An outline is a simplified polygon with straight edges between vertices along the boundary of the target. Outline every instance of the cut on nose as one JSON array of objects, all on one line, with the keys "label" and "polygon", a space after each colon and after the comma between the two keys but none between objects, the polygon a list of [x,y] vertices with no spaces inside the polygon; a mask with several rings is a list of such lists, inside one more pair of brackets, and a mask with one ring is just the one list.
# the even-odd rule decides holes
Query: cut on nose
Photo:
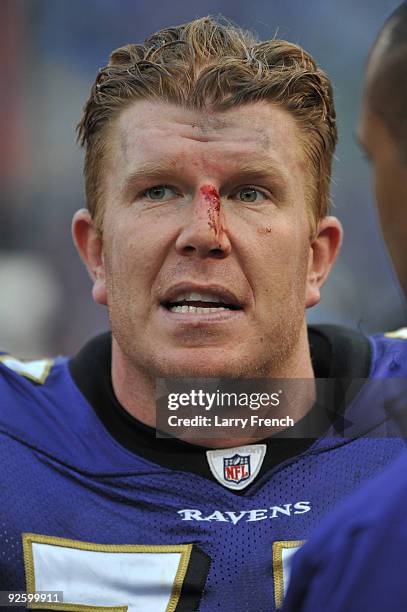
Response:
[{"label": "cut on nose", "polygon": [[228,255],[230,251],[230,242],[223,226],[223,214],[220,195],[216,187],[209,184],[201,186],[197,199],[193,202],[191,214],[189,221],[180,234],[178,238],[176,246],[178,251],[185,255],[196,253],[201,257],[206,257],[208,256],[222,258]]}]

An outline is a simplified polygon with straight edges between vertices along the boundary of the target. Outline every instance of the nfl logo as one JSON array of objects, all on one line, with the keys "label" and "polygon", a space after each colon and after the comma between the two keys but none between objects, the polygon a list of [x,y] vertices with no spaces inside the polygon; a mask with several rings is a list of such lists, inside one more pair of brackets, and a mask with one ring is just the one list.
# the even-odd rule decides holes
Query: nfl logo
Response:
[{"label": "nfl logo", "polygon": [[224,477],[225,481],[234,482],[232,483],[238,484],[243,481],[248,479],[250,476],[250,456],[244,456],[236,454],[231,457],[223,459],[224,469]]}]

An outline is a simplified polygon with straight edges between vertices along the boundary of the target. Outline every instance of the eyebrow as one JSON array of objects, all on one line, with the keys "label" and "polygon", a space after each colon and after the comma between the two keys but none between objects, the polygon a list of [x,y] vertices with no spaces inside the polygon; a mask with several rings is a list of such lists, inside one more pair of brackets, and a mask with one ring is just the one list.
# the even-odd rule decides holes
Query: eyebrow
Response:
[{"label": "eyebrow", "polygon": [[226,181],[226,185],[228,185],[242,179],[249,180],[260,180],[272,180],[275,186],[282,189],[286,187],[288,179],[288,174],[285,168],[275,160],[264,160],[264,159],[257,162],[251,162],[240,167],[235,171],[232,172]]},{"label": "eyebrow", "polygon": [[[286,187],[288,179],[288,174],[285,168],[275,160],[270,160],[262,159],[256,162],[250,162],[230,171],[221,189],[227,189],[238,181],[261,180],[272,180],[275,186],[278,190],[282,190]],[[155,180],[162,181],[172,181],[178,164],[176,159],[169,159],[160,163],[148,162],[140,166],[131,172],[124,180],[123,189],[124,193],[128,193],[141,184]]]},{"label": "eyebrow", "polygon": [[165,163],[149,163],[143,164],[129,174],[125,179],[123,189],[126,192],[130,190],[142,182],[158,179],[161,180],[165,177],[169,177],[174,174],[174,169],[176,166],[176,160],[170,160]]}]

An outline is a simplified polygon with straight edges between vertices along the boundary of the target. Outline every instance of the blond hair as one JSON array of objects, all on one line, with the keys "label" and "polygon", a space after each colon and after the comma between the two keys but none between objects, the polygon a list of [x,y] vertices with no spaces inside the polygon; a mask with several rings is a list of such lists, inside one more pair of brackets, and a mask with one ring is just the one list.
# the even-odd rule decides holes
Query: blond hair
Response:
[{"label": "blond hair", "polygon": [[313,180],[310,194],[312,226],[328,213],[330,202],[329,188],[333,153],[337,140],[337,134],[332,89],[329,79],[308,53],[298,46],[283,40],[273,39],[261,43],[250,33],[234,26],[225,20],[205,17],[175,27],[162,29],[145,40],[144,44],[130,44],[113,51],[108,65],[100,70],[84,108],[82,118],[77,128],[78,140],[86,149],[84,170],[87,205],[99,228],[103,217],[103,199],[102,166],[106,153],[106,128],[122,109],[139,99],[156,99],[196,109],[222,110],[260,100],[272,101],[288,111],[300,125],[306,154],[309,160]]}]

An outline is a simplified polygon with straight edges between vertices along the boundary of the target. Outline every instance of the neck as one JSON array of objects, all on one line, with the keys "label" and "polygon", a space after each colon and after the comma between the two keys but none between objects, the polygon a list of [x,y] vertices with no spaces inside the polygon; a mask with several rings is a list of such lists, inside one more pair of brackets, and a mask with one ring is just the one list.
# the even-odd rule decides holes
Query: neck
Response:
[{"label": "neck", "polygon": [[[156,397],[155,378],[148,373],[134,367],[127,356],[122,351],[112,335],[112,383],[115,394],[121,405],[134,417],[141,422],[151,427],[156,428]],[[263,375],[262,378],[285,380],[296,379],[303,379],[307,384],[293,384],[288,386],[286,396],[287,400],[284,404],[273,410],[273,418],[278,418],[289,416],[295,423],[305,416],[315,402],[315,393],[314,374],[311,361],[305,321],[296,346],[285,363]],[[264,428],[259,428],[258,435],[254,434],[249,437],[218,437],[210,439],[191,436],[191,427],[183,429],[179,428],[177,437],[191,443],[214,448],[222,448],[235,447],[253,443],[268,436],[264,434]],[[282,430],[285,426],[277,427],[273,426],[272,435]]]}]

